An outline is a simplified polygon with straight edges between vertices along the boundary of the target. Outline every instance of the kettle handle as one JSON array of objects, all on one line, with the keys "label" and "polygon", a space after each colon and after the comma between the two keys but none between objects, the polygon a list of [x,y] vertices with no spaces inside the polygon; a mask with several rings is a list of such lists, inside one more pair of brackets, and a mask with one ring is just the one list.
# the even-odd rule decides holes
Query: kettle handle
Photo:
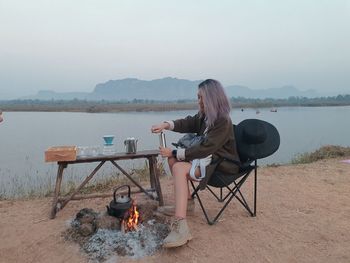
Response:
[{"label": "kettle handle", "polygon": [[113,197],[115,204],[116,202],[116,192],[120,189],[124,187],[128,187],[128,196],[130,199],[131,190],[129,185],[123,185],[119,187],[114,190]]}]

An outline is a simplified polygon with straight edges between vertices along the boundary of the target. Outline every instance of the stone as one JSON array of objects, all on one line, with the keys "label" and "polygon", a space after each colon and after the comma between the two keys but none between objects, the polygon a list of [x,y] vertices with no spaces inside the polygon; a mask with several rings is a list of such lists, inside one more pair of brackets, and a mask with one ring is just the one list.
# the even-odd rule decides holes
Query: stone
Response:
[{"label": "stone", "polygon": [[89,236],[95,233],[96,228],[94,224],[85,223],[83,224],[82,224],[78,227],[77,232],[81,235],[87,237],[85,236]]},{"label": "stone", "polygon": [[76,215],[76,220],[81,224],[90,223],[92,224],[96,218],[98,214],[92,209],[86,208],[82,208]]},{"label": "stone", "polygon": [[97,217],[95,221],[97,229],[105,229],[116,230],[120,230],[121,228],[121,224],[119,219],[115,217],[111,216],[110,217],[107,213],[103,213]]}]

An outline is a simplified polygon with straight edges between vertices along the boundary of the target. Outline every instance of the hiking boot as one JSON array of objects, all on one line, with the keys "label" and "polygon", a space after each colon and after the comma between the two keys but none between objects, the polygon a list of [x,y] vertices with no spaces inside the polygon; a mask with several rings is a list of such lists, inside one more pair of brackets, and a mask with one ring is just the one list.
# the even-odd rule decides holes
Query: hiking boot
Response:
[{"label": "hiking boot", "polygon": [[166,248],[178,247],[181,246],[185,244],[193,238],[189,230],[186,219],[174,218],[174,219],[171,225],[171,231],[168,236],[164,239],[163,243],[163,247]]},{"label": "hiking boot", "polygon": [[[158,207],[157,211],[165,215],[170,216],[174,216],[175,214],[175,206],[173,205],[167,205],[169,206],[164,206]],[[187,205],[187,215],[193,215],[194,213],[195,208],[195,204],[194,199],[189,199]]]}]

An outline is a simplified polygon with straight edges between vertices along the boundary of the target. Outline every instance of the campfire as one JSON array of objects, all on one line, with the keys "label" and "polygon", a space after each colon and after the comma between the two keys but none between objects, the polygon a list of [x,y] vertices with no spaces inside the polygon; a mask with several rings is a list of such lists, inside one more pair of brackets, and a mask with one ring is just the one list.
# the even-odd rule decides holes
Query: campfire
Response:
[{"label": "campfire", "polygon": [[141,220],[140,219],[140,214],[138,210],[137,209],[136,201],[134,199],[129,210],[126,212],[125,219],[123,219],[121,224],[124,231],[125,232],[133,231],[137,230],[138,225]]},{"label": "campfire", "polygon": [[152,255],[161,247],[163,240],[169,233],[169,229],[166,217],[162,216],[156,212],[158,206],[158,202],[153,200],[138,198],[127,199],[129,203],[126,210],[121,200],[116,198],[116,202],[112,202],[109,211],[102,211],[98,212],[88,208],[84,208],[77,213],[75,218],[71,223],[71,227],[66,230],[64,234],[66,239],[79,243],[82,249],[93,262],[103,262],[114,256],[127,257],[138,259],[148,255]]},{"label": "campfire", "polygon": [[[121,229],[124,233],[137,230],[137,227],[140,222],[140,213],[137,208],[136,200],[131,198],[131,189],[129,185],[122,185],[114,190],[113,199],[107,207],[107,213],[111,216],[118,218],[121,221],[117,223],[120,223]],[[128,194],[126,195],[119,193],[117,196],[117,192],[123,188],[128,188]]]}]

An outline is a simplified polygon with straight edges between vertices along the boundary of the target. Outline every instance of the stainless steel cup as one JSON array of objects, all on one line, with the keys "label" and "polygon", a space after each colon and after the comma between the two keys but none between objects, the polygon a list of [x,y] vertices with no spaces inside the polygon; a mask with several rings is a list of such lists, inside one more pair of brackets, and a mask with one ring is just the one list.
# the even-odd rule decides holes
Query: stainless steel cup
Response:
[{"label": "stainless steel cup", "polygon": [[166,141],[164,132],[161,132],[159,135],[159,140],[161,148],[162,147],[166,147]]}]

